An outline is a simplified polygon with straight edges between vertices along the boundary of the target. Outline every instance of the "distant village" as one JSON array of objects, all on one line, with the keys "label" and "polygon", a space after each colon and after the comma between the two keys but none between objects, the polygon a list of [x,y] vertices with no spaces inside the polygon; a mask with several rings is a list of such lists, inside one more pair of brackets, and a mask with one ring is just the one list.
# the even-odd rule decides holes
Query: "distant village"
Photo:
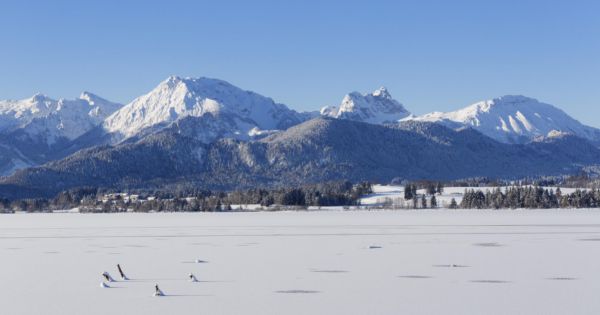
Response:
[{"label": "distant village", "polygon": [[287,209],[305,209],[309,207],[317,207],[338,206],[347,207],[359,205],[361,196],[372,192],[372,186],[369,182],[354,184],[347,181],[340,181],[308,185],[295,188],[262,189],[258,188],[243,191],[223,192],[206,191],[202,190],[160,191],[135,193],[129,192],[104,192],[96,188],[81,188],[62,192],[50,199],[20,199],[16,200],[0,199],[0,212],[60,212],[64,211],[81,212],[129,212],[222,211],[274,210]]},{"label": "distant village", "polygon": [[[80,188],[64,191],[52,198],[20,199],[12,200],[0,198],[0,213],[31,212],[71,212],[92,213],[115,212],[191,212],[300,210],[333,207],[340,209],[425,209],[448,208],[452,209],[545,208],[587,208],[600,207],[600,194],[598,180],[594,178],[573,176],[569,178],[514,182],[494,182],[483,179],[449,182],[418,181],[410,183],[405,181],[392,183],[396,186],[404,187],[402,196],[390,198],[373,193],[373,184],[368,182],[354,183],[347,181],[327,182],[296,187],[276,188],[269,189],[257,188],[227,192],[181,188],[165,191],[131,191],[119,192],[103,190],[99,188]],[[582,189],[571,189],[572,193],[564,193],[559,189],[547,189],[542,187],[582,187]],[[465,187],[458,192],[442,194],[446,185],[456,188]],[[364,198],[376,199],[375,203],[362,204]],[[467,189],[470,187],[488,187],[484,189]]]}]

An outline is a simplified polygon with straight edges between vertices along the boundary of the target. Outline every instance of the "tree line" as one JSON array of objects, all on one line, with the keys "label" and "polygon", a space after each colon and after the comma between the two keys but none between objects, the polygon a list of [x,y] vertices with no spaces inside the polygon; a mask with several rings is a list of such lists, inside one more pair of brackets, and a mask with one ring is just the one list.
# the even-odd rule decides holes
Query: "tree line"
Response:
[{"label": "tree line", "polygon": [[442,182],[430,182],[426,182],[405,184],[404,188],[404,200],[411,200],[418,197],[417,190],[420,189],[425,189],[425,193],[431,196],[435,196],[435,194],[443,194],[444,186]]},{"label": "tree line", "polygon": [[467,209],[492,209],[509,208],[513,209],[520,208],[540,209],[559,208],[593,208],[600,207],[600,189],[583,190],[579,189],[570,194],[563,194],[560,188],[555,189],[549,189],[536,186],[513,186],[503,190],[499,188],[484,192],[479,190],[466,189],[460,207]]},{"label": "tree line", "polygon": [[228,192],[190,189],[186,190],[167,191],[163,190],[151,191],[129,191],[125,194],[94,188],[79,188],[61,192],[52,199],[24,199],[14,200],[0,199],[0,212],[24,211],[31,212],[70,209],[78,207],[82,212],[109,212],[132,211],[144,212],[153,211],[228,211],[237,210],[246,205],[258,205],[272,208],[276,206],[303,208],[310,206],[350,206],[359,205],[361,196],[372,193],[372,184],[367,182],[355,184],[348,181],[336,181],[289,188],[264,189],[260,188]]}]

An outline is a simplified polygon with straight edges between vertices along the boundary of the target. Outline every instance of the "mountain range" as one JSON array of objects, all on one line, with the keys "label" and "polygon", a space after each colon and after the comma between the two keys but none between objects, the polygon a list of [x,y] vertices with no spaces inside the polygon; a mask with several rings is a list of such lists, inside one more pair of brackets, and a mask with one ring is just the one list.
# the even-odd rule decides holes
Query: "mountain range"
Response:
[{"label": "mountain range", "polygon": [[411,114],[406,110],[402,104],[392,98],[392,97],[385,87],[382,87],[372,93],[364,95],[357,92],[353,92],[345,96],[339,106],[328,106],[321,108],[320,115],[341,119],[346,119],[378,124],[397,122]]},{"label": "mountain range", "polygon": [[[113,142],[117,142],[135,136],[147,134],[160,129],[181,118],[189,116],[198,117],[208,114],[217,115],[232,124],[226,127],[230,132],[229,136],[246,140],[256,133],[263,131],[286,129],[305,120],[305,115],[299,113],[282,104],[276,103],[271,99],[255,93],[238,88],[222,80],[203,78],[183,78],[172,76],[158,85],[155,89],[124,106],[106,119],[101,126],[105,132],[112,134]],[[207,131],[207,136],[212,132]]]},{"label": "mountain range", "polygon": [[37,94],[28,99],[13,101],[0,101],[0,174],[8,175],[19,169],[39,165],[51,160],[63,157],[61,153],[66,146],[101,123],[123,105],[108,101],[88,92],[83,92],[76,100],[55,100],[41,94]]},{"label": "mountain range", "polygon": [[506,96],[477,103],[455,112],[414,116],[383,87],[366,94],[355,92],[347,94],[338,106],[326,106],[318,112],[297,112],[264,96],[238,88],[225,81],[207,78],[184,78],[171,76],[148,93],[124,106],[85,92],[76,100],[54,100],[39,94],[27,100],[0,102],[0,170],[5,176],[0,179],[0,195],[13,198],[22,197],[51,196],[62,190],[85,186],[94,186],[118,189],[139,188],[159,188],[171,185],[191,185],[208,189],[231,189],[261,186],[281,186],[340,179],[386,181],[399,177],[407,179],[456,179],[470,177],[512,178],[576,173],[584,167],[600,164],[600,130],[581,124],[556,107],[522,96]]},{"label": "mountain range", "polygon": [[452,128],[469,127],[479,131],[484,134],[499,141],[507,143],[525,143],[539,137],[551,136],[560,133],[570,133],[597,143],[600,139],[600,130],[582,124],[569,116],[561,110],[549,104],[543,103],[535,99],[523,96],[508,95],[491,100],[479,102],[457,111],[445,113],[436,112],[417,117],[409,117],[413,120],[440,123]]}]

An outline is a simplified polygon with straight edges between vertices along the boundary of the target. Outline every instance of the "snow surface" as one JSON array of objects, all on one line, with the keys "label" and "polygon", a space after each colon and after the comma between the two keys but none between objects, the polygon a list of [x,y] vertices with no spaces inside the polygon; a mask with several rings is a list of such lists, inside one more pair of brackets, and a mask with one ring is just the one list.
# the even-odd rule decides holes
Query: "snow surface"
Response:
[{"label": "snow surface", "polygon": [[458,111],[450,112],[435,112],[416,117],[408,117],[407,120],[412,120],[442,123],[450,127],[468,126],[477,130],[490,137],[502,142],[515,143],[533,140],[538,137],[556,136],[557,133],[570,133],[594,141],[600,140],[600,130],[586,126],[569,116],[561,110],[549,104],[543,103],[535,99],[523,96],[508,95],[501,97],[476,103]]},{"label": "snow surface", "polygon": [[[0,273],[3,314],[206,314],[597,314],[600,308],[597,292],[600,275],[597,262],[600,257],[600,210],[489,211],[445,210],[415,211],[327,211],[234,213],[114,214],[23,214],[3,215],[0,220],[0,251],[3,255]],[[102,271],[116,272],[118,262],[132,280],[112,282],[110,288],[100,288]],[[167,296],[152,298],[155,283]],[[200,282],[189,282],[189,273],[194,273]],[[202,264],[192,263],[197,259],[205,260]]]},{"label": "snow surface", "polygon": [[360,121],[377,124],[396,122],[410,115],[401,103],[393,99],[389,92],[384,86],[369,94],[361,94],[357,92],[353,92],[345,96],[339,106],[327,106],[321,109],[321,115],[336,118],[355,120]]}]

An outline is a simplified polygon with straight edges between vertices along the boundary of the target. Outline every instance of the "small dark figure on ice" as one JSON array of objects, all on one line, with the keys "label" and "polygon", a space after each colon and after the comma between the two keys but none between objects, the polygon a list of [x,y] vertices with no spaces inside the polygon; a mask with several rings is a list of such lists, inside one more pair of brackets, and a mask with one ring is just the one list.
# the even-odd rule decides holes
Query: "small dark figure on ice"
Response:
[{"label": "small dark figure on ice", "polygon": [[164,294],[160,289],[158,285],[156,283],[155,287],[155,291],[154,296],[164,296]]},{"label": "small dark figure on ice", "polygon": [[119,265],[121,264],[117,264],[117,268],[119,273],[122,280],[129,280],[122,270],[121,266]]},{"label": "small dark figure on ice", "polygon": [[108,282],[115,282],[115,280],[111,277],[109,273],[105,271],[102,275],[104,279]]}]

